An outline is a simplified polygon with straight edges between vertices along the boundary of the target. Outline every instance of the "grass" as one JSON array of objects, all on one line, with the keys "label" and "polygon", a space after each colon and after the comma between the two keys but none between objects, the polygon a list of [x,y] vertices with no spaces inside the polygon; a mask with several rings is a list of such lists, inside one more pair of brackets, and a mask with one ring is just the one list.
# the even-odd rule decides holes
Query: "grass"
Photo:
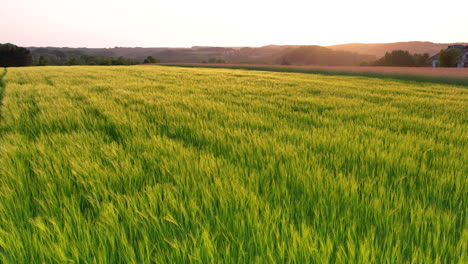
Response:
[{"label": "grass", "polygon": [[[2,106],[4,90],[4,84],[3,79],[7,72],[7,71],[6,67],[1,74],[0,72],[0,128],[1,128],[2,112]],[[1,129],[0,131],[1,134]]]},{"label": "grass", "polygon": [[44,67],[10,68],[6,76],[0,137],[0,263],[412,263],[466,263],[468,234],[466,218],[467,209],[468,141],[468,90],[461,86],[388,80],[373,78],[239,70],[145,66],[89,67]]},{"label": "grass", "polygon": [[335,76],[356,76],[394,80],[400,80],[408,82],[425,82],[441,84],[458,85],[468,87],[468,76],[464,78],[460,77],[438,76],[429,76],[414,74],[387,73],[383,72],[350,71],[345,71],[321,69],[314,69],[286,67],[282,68],[277,66],[267,67],[269,66],[250,66],[242,65],[244,66],[222,65],[207,65],[199,64],[201,65],[189,64],[162,64],[165,66],[185,67],[194,68],[216,68],[237,69],[259,71],[286,72],[315,74]]}]

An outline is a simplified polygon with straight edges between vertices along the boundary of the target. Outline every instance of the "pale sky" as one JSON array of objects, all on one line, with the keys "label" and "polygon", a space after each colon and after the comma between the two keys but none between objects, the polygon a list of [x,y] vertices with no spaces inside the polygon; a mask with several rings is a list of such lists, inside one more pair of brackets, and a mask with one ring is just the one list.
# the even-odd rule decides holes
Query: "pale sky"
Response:
[{"label": "pale sky", "polygon": [[116,46],[133,47],[174,47],[207,46],[260,46],[272,44],[325,45],[360,42],[365,43],[379,43],[403,41],[429,41],[442,43],[459,42],[468,42],[468,0],[435,1],[431,0],[291,0],[284,1],[268,0],[173,0],[167,1],[153,0],[0,0],[0,43],[10,42],[22,46],[112,47]]}]

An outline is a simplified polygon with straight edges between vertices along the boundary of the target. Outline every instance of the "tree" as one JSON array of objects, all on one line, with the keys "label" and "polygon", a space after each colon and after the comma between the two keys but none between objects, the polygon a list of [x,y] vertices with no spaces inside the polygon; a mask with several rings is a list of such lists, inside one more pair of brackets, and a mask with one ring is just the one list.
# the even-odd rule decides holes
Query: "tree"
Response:
[{"label": "tree", "polygon": [[462,53],[460,49],[454,48],[448,48],[450,49],[442,50],[440,51],[438,59],[441,67],[456,67],[458,62],[460,62],[462,55]]},{"label": "tree", "polygon": [[108,58],[103,58],[99,61],[99,65],[106,66],[112,65],[112,59]]},{"label": "tree", "polygon": [[99,60],[100,59],[92,55],[85,54],[80,56],[80,62],[81,60],[84,65],[97,65]]},{"label": "tree", "polygon": [[129,65],[133,64],[132,62],[127,60],[127,59],[122,56],[118,57],[117,59],[113,59],[112,61],[112,65]]},{"label": "tree", "polygon": [[0,67],[12,67],[27,66],[32,65],[32,57],[31,53],[28,49],[8,43],[6,44],[0,44]]},{"label": "tree", "polygon": [[79,61],[75,58],[73,57],[69,59],[67,63],[67,65],[79,65]]},{"label": "tree", "polygon": [[39,66],[43,66],[48,65],[48,61],[47,58],[43,57],[45,56],[40,56],[37,64]]},{"label": "tree", "polygon": [[375,65],[380,66],[408,66],[406,67],[416,66],[415,61],[413,57],[408,51],[400,50],[394,50],[391,52],[386,52],[385,56],[375,62]]},{"label": "tree", "polygon": [[148,56],[144,61],[144,63],[158,63],[159,61],[152,56]]},{"label": "tree", "polygon": [[[429,53],[419,54],[411,54],[407,51],[401,50],[394,50],[390,52],[386,52],[385,56],[376,61],[367,65],[374,66],[383,66],[416,67],[430,66]],[[365,66],[363,63],[361,66]]]},{"label": "tree", "polygon": [[423,53],[425,54],[414,54],[413,56],[415,64],[415,66],[421,67],[425,66],[429,66],[430,64],[430,57],[428,53]]}]

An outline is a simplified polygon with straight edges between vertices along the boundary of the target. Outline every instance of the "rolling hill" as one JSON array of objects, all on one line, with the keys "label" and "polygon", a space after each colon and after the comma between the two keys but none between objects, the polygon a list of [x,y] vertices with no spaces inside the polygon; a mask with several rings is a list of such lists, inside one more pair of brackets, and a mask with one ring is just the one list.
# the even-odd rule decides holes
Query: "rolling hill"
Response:
[{"label": "rolling hill", "polygon": [[[49,62],[60,61],[65,64],[67,58],[74,57],[78,57],[85,54],[89,55],[109,57],[117,57],[122,56],[132,60],[141,61],[148,56],[153,56],[162,62],[193,63],[199,63],[213,58],[220,59],[229,63],[268,64],[279,64],[282,60],[283,56],[295,50],[306,47],[310,49],[315,47],[316,51],[319,46],[305,45],[301,46],[295,45],[269,45],[261,47],[210,47],[196,46],[188,48],[179,48],[157,47],[153,48],[131,47],[97,48],[82,48],[28,47],[32,52],[35,59],[44,56],[48,58]],[[453,43],[436,43],[428,42],[414,41],[412,42],[380,43],[372,44],[355,43],[335,45],[322,47],[322,50],[329,49],[326,53],[333,54],[339,57],[348,57],[359,62],[366,61],[372,61],[385,55],[385,53],[394,50],[406,50],[412,53],[428,53],[432,56]],[[468,45],[468,41],[460,44],[464,45]],[[55,65],[61,65],[61,63],[52,63]],[[301,52],[300,57],[306,56]],[[355,63],[352,65],[359,65],[359,63]]]},{"label": "rolling hill", "polygon": [[[385,53],[394,50],[405,50],[411,53],[429,53],[430,56],[437,54],[441,49],[445,49],[448,45],[452,45],[455,43],[437,43],[429,42],[413,41],[411,42],[406,42],[384,43],[356,43],[344,44],[328,46],[326,47],[336,50],[340,50],[359,53],[364,54],[374,55],[378,57],[381,57],[385,55]],[[456,43],[463,45],[468,45],[466,41],[465,43]]]}]

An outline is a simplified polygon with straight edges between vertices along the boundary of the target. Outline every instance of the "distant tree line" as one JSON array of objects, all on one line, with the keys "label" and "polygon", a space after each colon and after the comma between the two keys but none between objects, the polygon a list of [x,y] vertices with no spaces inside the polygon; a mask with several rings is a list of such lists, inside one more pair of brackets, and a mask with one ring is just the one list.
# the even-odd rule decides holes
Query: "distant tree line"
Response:
[{"label": "distant tree line", "polygon": [[12,67],[27,66],[32,65],[32,54],[28,49],[24,48],[8,43],[4,44],[0,44],[0,67]]},{"label": "distant tree line", "polygon": [[139,64],[139,62],[133,60],[129,60],[122,56],[116,58],[90,55],[82,55],[79,57],[74,57],[68,58],[65,64],[66,65],[103,65],[101,66],[110,65],[132,65]]},{"label": "distant tree line", "polygon": [[[85,54],[78,57],[72,57],[67,59],[65,65],[99,65],[103,66],[110,65],[132,65],[141,64],[141,61],[134,60],[126,58],[122,56],[116,57],[112,57],[98,56]],[[159,61],[152,56],[148,56],[148,58],[144,59],[143,63],[156,63]],[[40,56],[39,61],[40,62],[41,58]],[[38,65],[41,65],[39,62]]]},{"label": "distant tree line", "polygon": [[33,60],[32,65],[42,66],[49,65],[121,65],[133,65],[143,63],[155,63],[160,62],[152,56],[148,56],[143,60],[130,59],[123,56],[112,56],[113,52],[105,52],[105,50],[99,52],[98,55],[88,53],[95,50],[92,49],[80,49],[60,48],[62,49],[54,48],[33,48],[32,51]]},{"label": "distant tree line", "polygon": [[372,66],[389,66],[412,67],[422,67],[430,65],[430,58],[428,53],[420,54],[411,54],[407,51],[401,50],[395,50],[390,52],[386,52],[385,56],[373,62],[367,64],[364,63],[360,65],[367,66],[365,65]]},{"label": "distant tree line", "polygon": [[345,51],[341,51],[333,50],[329,48],[318,46],[301,46],[299,47],[291,48],[285,51],[279,58],[278,63],[284,65],[311,65],[334,66],[349,66],[358,65],[364,62],[375,60],[375,56],[369,55],[363,55],[351,52]]},{"label": "distant tree line", "polygon": [[148,57],[144,59],[143,63],[147,64],[148,63],[158,63],[159,61],[152,56],[148,56]]},{"label": "distant tree line", "polygon": [[133,59],[129,59],[122,56],[114,57],[102,55],[94,55],[86,54],[78,49],[62,50],[58,49],[40,48],[32,49],[32,52],[28,49],[8,43],[6,44],[0,44],[0,67],[38,66],[55,65],[133,65],[143,63],[158,63],[159,61],[152,56],[148,56],[142,61],[138,61]]}]

